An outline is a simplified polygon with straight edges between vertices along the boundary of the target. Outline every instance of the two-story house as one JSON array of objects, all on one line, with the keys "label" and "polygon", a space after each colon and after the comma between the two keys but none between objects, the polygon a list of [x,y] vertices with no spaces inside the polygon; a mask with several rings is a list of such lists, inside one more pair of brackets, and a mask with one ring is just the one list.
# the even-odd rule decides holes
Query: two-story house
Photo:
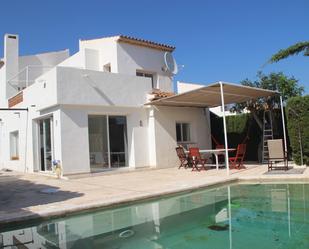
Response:
[{"label": "two-story house", "polygon": [[79,41],[79,51],[71,56],[68,50],[25,56],[19,56],[19,35],[6,34],[4,40],[4,57],[0,61],[0,102],[1,106],[0,117],[0,167],[27,172],[51,172],[53,160],[59,160],[64,174],[95,172],[110,168],[171,167],[178,165],[175,147],[178,143],[193,143],[204,148],[210,147],[210,139],[209,114],[207,109],[200,108],[157,106],[145,105],[154,97],[153,93],[173,94],[173,74],[164,68],[164,57],[166,53],[172,53],[175,47],[150,41],[120,35],[111,37]]}]

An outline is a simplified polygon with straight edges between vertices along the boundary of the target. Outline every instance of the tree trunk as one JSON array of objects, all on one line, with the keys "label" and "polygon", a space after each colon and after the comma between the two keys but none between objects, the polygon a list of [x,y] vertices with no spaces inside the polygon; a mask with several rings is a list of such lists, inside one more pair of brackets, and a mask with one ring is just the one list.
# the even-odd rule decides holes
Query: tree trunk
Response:
[{"label": "tree trunk", "polygon": [[263,124],[261,120],[259,118],[256,112],[253,111],[251,112],[254,118],[257,123],[259,128],[260,128],[261,131],[263,131]]}]

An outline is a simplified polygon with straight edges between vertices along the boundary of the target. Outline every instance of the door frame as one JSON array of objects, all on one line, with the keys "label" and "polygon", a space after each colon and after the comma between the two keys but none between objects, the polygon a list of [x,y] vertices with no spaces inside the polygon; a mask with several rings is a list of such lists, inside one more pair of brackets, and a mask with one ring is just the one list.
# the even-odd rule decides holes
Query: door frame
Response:
[{"label": "door frame", "polygon": [[[52,172],[52,168],[51,170],[46,170],[46,162],[45,165],[45,170],[42,170],[41,159],[41,144],[40,127],[40,122],[49,119],[50,121],[50,130],[51,148],[51,163],[53,162],[54,158],[54,122],[53,117],[52,115],[48,115],[40,118],[36,120],[37,124],[37,135],[38,133],[37,139],[38,137],[37,141],[38,147],[37,146],[38,158],[38,171],[41,172]],[[43,134],[45,130],[45,127],[43,124]],[[46,150],[44,147],[44,154],[46,154]],[[43,135],[43,139],[45,139],[44,133]],[[45,158],[44,160],[46,160]]]},{"label": "door frame", "polygon": [[[126,118],[126,133],[125,140],[127,140],[123,142],[125,142],[125,147],[128,148],[128,119],[127,115],[115,114],[92,114],[88,113],[88,122],[90,117],[101,116],[105,116],[106,118],[106,128],[107,130],[106,134],[107,138],[107,142],[108,164],[108,168],[106,169],[112,169],[115,167],[112,167],[111,162],[110,139],[110,133],[109,118],[112,117],[116,117],[121,116]],[[125,164],[124,168],[125,168],[129,167],[128,156],[128,151],[124,151],[125,155]],[[89,122],[88,124],[88,141],[89,139]],[[88,149],[90,154],[90,150],[89,149],[88,147]],[[90,169],[91,167],[91,162],[90,164]]]}]

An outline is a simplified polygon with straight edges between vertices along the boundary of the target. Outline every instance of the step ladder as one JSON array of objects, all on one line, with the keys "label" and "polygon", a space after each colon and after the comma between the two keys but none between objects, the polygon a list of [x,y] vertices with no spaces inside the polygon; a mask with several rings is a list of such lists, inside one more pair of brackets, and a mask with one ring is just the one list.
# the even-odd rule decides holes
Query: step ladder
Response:
[{"label": "step ladder", "polygon": [[263,114],[263,144],[262,159],[262,163],[266,163],[269,156],[267,141],[268,140],[273,139],[273,131],[272,118],[272,114],[270,110],[265,110]]}]

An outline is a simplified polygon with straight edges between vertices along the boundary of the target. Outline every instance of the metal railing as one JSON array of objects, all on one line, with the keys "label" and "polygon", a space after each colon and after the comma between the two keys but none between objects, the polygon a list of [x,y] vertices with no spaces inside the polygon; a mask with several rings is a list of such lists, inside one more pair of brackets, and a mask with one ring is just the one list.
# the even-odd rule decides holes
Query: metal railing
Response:
[{"label": "metal railing", "polygon": [[29,65],[24,68],[20,71],[14,76],[7,81],[7,83],[11,86],[18,92],[33,84],[38,77],[52,69],[54,66],[34,65]]}]

